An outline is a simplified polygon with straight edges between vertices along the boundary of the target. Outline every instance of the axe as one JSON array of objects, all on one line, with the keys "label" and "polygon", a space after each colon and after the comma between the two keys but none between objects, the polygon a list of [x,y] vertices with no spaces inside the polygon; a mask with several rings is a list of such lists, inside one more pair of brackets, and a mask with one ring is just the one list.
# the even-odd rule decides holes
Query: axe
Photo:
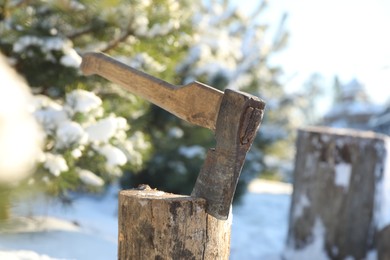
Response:
[{"label": "axe", "polygon": [[191,196],[204,198],[207,203],[207,213],[221,220],[227,220],[238,180],[245,160],[246,155],[251,146],[261,122],[265,106],[265,102],[254,96],[238,91],[227,89],[223,92],[201,83],[195,82],[182,86],[176,86],[135,69],[124,64],[102,53],[85,53],[82,58],[81,69],[84,75],[97,74],[121,86],[132,93],[138,95],[143,98],[190,123],[210,129],[215,132],[216,147],[209,149],[204,163],[201,169],[192,192]]}]

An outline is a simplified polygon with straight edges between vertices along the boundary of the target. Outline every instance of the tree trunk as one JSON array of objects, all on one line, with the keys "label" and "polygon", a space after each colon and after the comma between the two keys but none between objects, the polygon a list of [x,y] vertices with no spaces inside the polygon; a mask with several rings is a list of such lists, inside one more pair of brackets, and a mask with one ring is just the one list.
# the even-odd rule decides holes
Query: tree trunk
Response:
[{"label": "tree trunk", "polygon": [[145,190],[131,190],[121,191],[119,195],[119,208],[118,259],[191,259],[229,259],[230,243],[231,218],[225,221],[219,220],[211,216],[206,213],[206,202],[204,199],[166,193],[155,190],[147,189]]},{"label": "tree trunk", "polygon": [[308,257],[312,259],[344,259],[348,257],[355,259],[365,259],[369,251],[378,249],[378,259],[390,259],[389,249],[390,223],[390,183],[389,138],[383,135],[368,132],[323,128],[306,128],[298,132],[297,147],[294,175],[294,187],[290,212],[286,259],[304,259]]}]

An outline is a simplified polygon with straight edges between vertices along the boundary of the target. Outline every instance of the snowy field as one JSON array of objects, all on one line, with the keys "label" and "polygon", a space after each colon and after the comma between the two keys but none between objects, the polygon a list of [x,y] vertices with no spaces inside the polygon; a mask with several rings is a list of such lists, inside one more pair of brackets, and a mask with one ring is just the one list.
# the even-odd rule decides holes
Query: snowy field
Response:
[{"label": "snowy field", "polygon": [[[100,198],[90,197],[81,197],[74,202],[71,207],[64,208],[63,206],[42,201],[39,203],[26,205],[22,204],[17,205],[13,210],[19,216],[0,226],[0,260],[18,260],[87,259],[104,260],[117,258],[117,201],[116,196],[117,190],[112,189],[107,195]],[[257,180],[249,185],[249,191],[244,197],[241,204],[234,207],[233,212],[233,218],[231,252],[231,259],[280,259],[280,253],[283,249],[288,225],[287,221],[290,201],[291,186],[283,183],[278,183],[261,180]]]}]

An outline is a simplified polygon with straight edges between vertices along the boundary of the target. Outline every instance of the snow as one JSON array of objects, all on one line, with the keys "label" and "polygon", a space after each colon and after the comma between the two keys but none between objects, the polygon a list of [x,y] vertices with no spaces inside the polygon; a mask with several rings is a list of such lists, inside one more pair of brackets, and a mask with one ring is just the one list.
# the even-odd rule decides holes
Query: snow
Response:
[{"label": "snow", "polygon": [[[389,111],[386,109],[385,108],[382,112],[378,113],[378,115],[370,119],[369,124],[371,129],[376,129],[378,126],[385,125],[389,122],[390,122],[390,111]],[[389,105],[390,107],[390,104]]]},{"label": "snow", "polygon": [[376,114],[380,112],[382,108],[381,106],[375,104],[365,103],[358,101],[346,101],[342,103],[335,104],[330,111],[328,111],[324,117],[331,118],[331,117],[335,117],[341,115],[365,115]]},{"label": "snow", "polygon": [[165,12],[169,14],[168,20],[164,20],[160,23],[156,21],[150,23],[149,21],[151,14],[153,17],[153,12],[151,13],[149,12],[152,1],[140,1],[132,7],[137,10],[138,14],[135,18],[134,16],[134,20],[131,24],[131,28],[136,36],[151,38],[169,34],[173,31],[179,29],[181,22],[183,18],[178,11],[180,5],[175,1],[168,1],[167,6],[160,6],[159,11],[160,13]]},{"label": "snow", "polygon": [[89,170],[81,169],[77,172],[79,176],[81,181],[87,185],[98,187],[100,187],[104,185],[104,180]]},{"label": "snow", "polygon": [[179,139],[179,138],[183,137],[184,133],[184,132],[181,128],[177,127],[172,127],[168,132],[168,136],[170,137]]},{"label": "snow", "polygon": [[75,0],[73,0],[69,1],[69,3],[70,7],[76,11],[82,11],[86,9],[86,6],[81,3],[80,2]]},{"label": "snow", "polygon": [[85,90],[77,89],[78,90],[74,90],[66,95],[66,102],[75,112],[86,113],[90,112],[95,109],[99,108],[102,104],[102,100],[97,96],[93,93]]},{"label": "snow", "polygon": [[377,253],[377,251],[376,250],[372,250],[368,252],[367,255],[367,260],[375,260],[379,259]]},{"label": "snow", "polygon": [[[47,217],[60,221],[55,226],[52,220],[50,225],[42,224],[45,228],[41,228],[37,226],[35,230],[30,229],[28,232],[12,232],[2,233],[0,237],[0,252],[5,251],[17,251],[26,250],[35,252],[40,255],[46,255],[55,259],[94,259],[99,260],[112,259],[116,259],[117,251],[117,207],[116,188],[112,188],[104,197],[81,197],[77,199],[70,206],[66,207],[54,201],[48,201],[43,198],[36,200],[35,203],[28,203],[15,205],[14,212],[18,212],[21,215],[27,216],[26,220],[28,222],[36,218]],[[34,217],[31,217],[31,213],[34,213]]]},{"label": "snow", "polygon": [[[77,199],[67,208],[55,203],[49,203],[43,199],[39,200],[34,203],[17,204],[13,210],[20,215],[30,216],[23,218],[26,223],[35,222],[39,218],[41,225],[31,225],[27,232],[14,232],[10,230],[1,234],[0,239],[0,256],[4,255],[10,259],[46,260],[50,259],[92,259],[96,260],[117,259],[117,188],[112,187],[104,197],[90,197],[84,196]],[[287,232],[288,216],[291,189],[290,185],[266,181],[259,181],[252,185],[252,191],[244,195],[241,203],[233,208],[233,215],[231,249],[231,260],[242,259],[279,259],[283,250]],[[31,217],[32,212],[35,216],[44,216],[49,218],[46,225],[42,217]],[[59,221],[55,225],[54,220]],[[24,259],[22,255],[28,255]],[[274,191],[270,193],[266,191]]]},{"label": "snow", "polygon": [[68,221],[53,217],[49,216],[32,216],[34,217],[28,216],[30,217],[15,217],[1,222],[0,231],[5,234],[11,234],[18,233],[16,234],[35,232],[62,231],[66,231],[75,232],[80,231],[80,228],[75,224]]},{"label": "snow", "polygon": [[69,170],[68,166],[63,156],[58,154],[46,153],[45,152],[45,156],[44,165],[43,163],[44,168],[48,169],[50,173],[51,173],[55,176],[59,176],[61,173]]},{"label": "snow", "polygon": [[[115,242],[110,242],[105,239],[91,233],[83,232],[53,231],[48,232],[41,232],[3,235],[0,239],[3,248],[6,246],[7,250],[20,251],[20,247],[24,251],[36,252],[41,257],[44,255],[57,260],[61,259],[65,260],[86,259],[94,259],[99,260],[116,259],[116,246]],[[32,259],[19,258],[17,260],[30,260]]]},{"label": "snow", "polygon": [[205,153],[205,149],[202,147],[198,145],[194,145],[192,146],[188,146],[184,147],[184,146],[179,148],[179,154],[180,154],[185,157],[190,159],[198,156],[201,157],[203,157]]},{"label": "snow", "polygon": [[[141,166],[143,162],[143,158],[141,153],[139,152],[143,149],[138,149],[137,145],[131,140],[126,140],[124,144],[124,150],[126,154],[127,159],[131,161],[133,165],[137,166]],[[146,149],[148,149],[147,147]]]},{"label": "snow", "polygon": [[[46,156],[40,161],[44,168],[48,169],[51,174],[58,177],[63,171],[74,170],[80,157],[99,154],[105,157],[106,161],[105,168],[111,175],[120,176],[122,172],[119,166],[122,166],[128,162],[134,166],[140,166],[143,162],[143,152],[151,147],[144,134],[138,131],[128,138],[126,132],[129,128],[127,120],[112,113],[105,117],[101,99],[93,93],[84,90],[76,89],[67,94],[64,105],[60,100],[56,101],[44,96],[35,96],[33,104],[29,107],[29,111],[34,114],[37,121],[41,124],[44,129],[46,134],[45,147]],[[100,180],[90,174],[81,173],[84,183],[89,182],[95,186],[101,186]],[[61,158],[58,154],[65,153],[70,152],[71,157],[67,156]],[[48,177],[43,180],[51,181]]]},{"label": "snow", "polygon": [[46,133],[50,133],[54,131],[58,126],[61,123],[68,120],[68,116],[65,110],[60,106],[56,105],[51,105],[47,107],[41,109],[34,112],[34,115],[38,122],[43,126]]},{"label": "snow", "polygon": [[89,139],[92,142],[98,143],[101,142],[107,143],[110,139],[111,138],[118,133],[118,130],[124,130],[126,126],[126,120],[122,118],[116,117],[109,117],[102,119],[93,124],[90,125],[84,130],[88,133]]},{"label": "snow", "polygon": [[269,154],[265,154],[263,158],[264,162],[267,166],[271,168],[274,167],[278,167],[280,163],[280,158],[274,155]]},{"label": "snow", "polygon": [[61,109],[63,107],[57,103],[47,96],[38,94],[39,95],[34,95],[32,101],[30,109],[32,112],[43,108],[50,107],[57,109]]},{"label": "snow", "polygon": [[[207,13],[199,13],[194,16],[192,22],[194,29],[197,34],[193,37],[188,54],[177,67],[177,70],[186,72],[187,77],[184,83],[188,83],[197,78],[205,78],[212,81],[216,77],[223,76],[228,82],[227,88],[236,89],[247,87],[255,78],[253,73],[249,73],[250,67],[259,62],[267,51],[267,47],[263,39],[263,32],[258,25],[248,25],[251,17],[242,13],[232,6],[218,2],[208,3],[205,2],[203,8],[208,9]],[[259,77],[266,81],[271,79],[268,69],[264,69],[257,73]],[[184,36],[182,40],[186,40]]]},{"label": "snow", "polygon": [[256,180],[251,181],[248,186],[248,191],[252,193],[271,194],[291,194],[292,192],[292,185],[288,183],[277,182],[268,180],[258,179],[254,179]]},{"label": "snow", "polygon": [[101,154],[106,157],[107,161],[107,166],[110,167],[120,166],[124,165],[127,161],[127,158],[123,151],[118,148],[113,146],[109,144],[106,144],[101,147],[97,147],[96,150]]},{"label": "snow", "polygon": [[158,62],[158,61],[148,54],[144,52],[136,54],[129,62],[127,62],[127,58],[118,59],[124,61],[125,63],[129,63],[130,66],[137,69],[147,69],[150,71],[159,72],[163,72],[166,68],[166,66]]},{"label": "snow", "polygon": [[384,163],[383,176],[380,173],[382,169],[380,165],[377,165],[376,174],[378,181],[376,185],[376,195],[375,193],[376,198],[375,221],[377,230],[381,230],[387,227],[390,223],[390,138],[385,138],[385,144],[384,159],[385,159]]},{"label": "snow", "polygon": [[88,137],[81,125],[75,122],[67,121],[65,121],[59,125],[56,131],[56,148],[62,149],[63,148],[67,148],[73,145],[77,144],[85,144],[87,141]]},{"label": "snow", "polygon": [[5,184],[14,183],[23,179],[29,176],[41,152],[41,146],[43,139],[43,134],[36,121],[29,111],[32,104],[32,96],[26,84],[20,76],[8,66],[2,55],[0,53],[0,147],[0,183]]},{"label": "snow", "polygon": [[148,141],[147,143],[144,133],[140,131],[136,131],[132,136],[127,139],[133,144],[133,145],[135,149],[140,150],[145,150],[150,149],[151,145]]},{"label": "snow", "polygon": [[71,152],[72,157],[76,159],[81,157],[82,156],[82,152],[81,149],[77,148],[75,150],[74,148]]},{"label": "snow", "polygon": [[310,201],[307,196],[306,194],[301,194],[301,196],[300,196],[297,204],[295,205],[293,214],[293,218],[296,219],[297,219],[303,216],[304,210],[306,208],[310,206]]},{"label": "snow", "polygon": [[61,57],[60,62],[63,65],[69,67],[79,68],[81,64],[82,59],[80,55],[73,49],[68,49],[64,56]]},{"label": "snow", "polygon": [[380,105],[370,102],[363,86],[355,79],[349,83],[341,86],[339,95],[339,99],[324,116],[324,122],[326,125],[340,128],[344,127],[355,128],[366,130],[368,129],[370,124],[366,124],[374,115],[378,115],[384,107]]},{"label": "snow", "polygon": [[347,163],[340,163],[335,166],[335,184],[338,186],[344,187],[346,191],[348,190],[351,176],[352,168],[351,164]]},{"label": "snow", "polygon": [[271,181],[258,180],[250,185],[250,192],[244,195],[242,203],[233,207],[233,216],[231,246],[231,260],[240,259],[256,260],[257,259],[281,259],[281,254],[284,249],[288,227],[288,218],[290,201],[291,185]]},{"label": "snow", "polygon": [[162,24],[158,23],[153,24],[153,26],[147,31],[146,36],[150,38],[157,36],[169,34],[168,33],[171,31],[179,28],[179,22],[171,19],[166,23]]},{"label": "snow", "polygon": [[[63,55],[60,60],[60,63],[65,66],[70,67],[79,68],[81,61],[81,57],[77,53],[72,47],[72,43],[70,40],[66,39],[56,36],[48,37],[44,38],[30,35],[26,35],[19,38],[13,45],[13,51],[17,53],[25,52],[26,49],[31,46],[35,46],[39,47],[46,56],[45,58],[50,61],[55,62],[55,58],[51,52],[52,51],[62,51]],[[26,52],[27,54],[30,52]]]},{"label": "snow", "polygon": [[54,259],[46,255],[41,255],[36,253],[36,252],[24,250],[19,250],[21,251],[0,251],[0,259],[13,260],[54,260]]},{"label": "snow", "polygon": [[328,260],[329,258],[326,252],[324,247],[325,243],[324,239],[325,237],[325,231],[326,231],[321,219],[317,218],[312,229],[312,236],[311,238],[312,242],[305,247],[301,249],[297,249],[289,248],[286,251],[284,255],[286,259],[293,260],[313,259],[320,260]]},{"label": "snow", "polygon": [[388,137],[386,140],[386,155],[384,164],[383,189],[384,195],[383,193],[382,206],[382,214],[381,223],[380,223],[383,228],[389,225],[390,225],[390,140]]},{"label": "snow", "polygon": [[132,24],[134,31],[135,34],[138,35],[142,36],[146,34],[147,33],[149,21],[146,16],[138,15],[134,18],[134,20]]},{"label": "snow", "polygon": [[348,83],[342,86],[341,90],[341,96],[344,97],[348,97],[353,96],[357,93],[364,91],[364,86],[355,78]]}]

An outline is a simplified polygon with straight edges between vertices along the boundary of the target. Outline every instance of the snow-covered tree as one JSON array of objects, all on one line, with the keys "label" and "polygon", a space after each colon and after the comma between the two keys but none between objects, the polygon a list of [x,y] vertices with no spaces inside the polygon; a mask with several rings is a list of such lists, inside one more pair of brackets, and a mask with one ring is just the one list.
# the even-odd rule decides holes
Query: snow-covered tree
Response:
[{"label": "snow-covered tree", "polygon": [[324,115],[323,124],[331,127],[350,128],[364,130],[370,130],[369,120],[374,115],[381,111],[381,107],[371,102],[363,84],[356,79],[354,79],[346,84],[341,84],[337,81],[335,81],[335,94],[334,101],[329,111]]},{"label": "snow-covered tree", "polygon": [[119,117],[112,113],[106,113],[102,106],[102,100],[92,92],[77,89],[67,93],[64,102],[55,101],[43,95],[35,95],[34,100],[33,113],[45,132],[45,144],[40,166],[36,174],[28,180],[29,185],[38,183],[44,186],[50,193],[61,196],[66,195],[67,191],[72,189],[85,190],[98,190],[122,175],[122,167],[126,164],[134,169],[141,167],[143,162],[143,156],[150,146],[141,132],[135,132],[131,137],[127,137],[127,130],[130,128],[125,118]]},{"label": "snow-covered tree", "polygon": [[[153,106],[98,77],[84,77],[79,73],[80,54],[87,51],[103,51],[130,65],[174,84],[184,84],[196,79],[220,89],[231,88],[246,91],[259,96],[267,102],[266,116],[258,138],[248,158],[246,171],[254,174],[279,171],[278,158],[286,156],[285,144],[291,144],[292,123],[289,103],[284,99],[284,91],[278,80],[280,70],[267,64],[269,57],[283,45],[287,35],[282,33],[275,38],[275,42],[270,44],[266,41],[267,25],[260,22],[266,5],[264,0],[252,14],[245,14],[225,1],[189,1],[161,0],[157,1],[119,0],[98,1],[86,0],[39,0],[35,1],[6,1],[1,7],[0,36],[0,48],[20,73],[25,76],[35,93],[47,95],[64,101],[53,100],[64,108],[68,106],[65,95],[75,89],[93,90],[101,99],[103,109],[127,120],[132,127],[126,132],[131,136],[141,132],[152,141],[152,154],[145,167],[132,167],[130,163],[122,166],[126,173],[122,183],[133,186],[140,182],[169,191],[184,193],[190,192],[203,161],[206,149],[213,146],[213,136],[209,130],[192,126]],[[86,130],[77,117],[69,116],[70,126],[60,126],[77,131]],[[56,131],[52,133],[58,146],[49,151],[65,156],[59,152],[60,141]],[[74,147],[68,147],[67,153],[71,152]],[[85,171],[89,168],[77,166]]]},{"label": "snow-covered tree", "polygon": [[[48,94],[52,96],[63,95],[66,88],[73,87],[81,82],[85,82],[86,78],[80,78],[78,67],[80,60],[79,54],[88,51],[102,51],[121,58],[134,67],[142,69],[168,79],[172,78],[174,66],[171,61],[183,56],[186,41],[192,38],[186,36],[189,30],[187,18],[191,15],[190,6],[191,1],[182,1],[166,0],[155,2],[151,1],[125,0],[94,1],[88,0],[68,0],[60,1],[52,0],[46,1],[39,0],[35,1],[5,1],[1,6],[0,36],[0,49],[12,60],[15,67],[27,80],[36,92]],[[96,83],[96,78],[92,81]]]},{"label": "snow-covered tree", "polygon": [[[150,3],[136,1],[132,3],[125,1],[71,1],[6,1],[1,4],[0,13],[0,49],[7,57],[8,62],[20,73],[24,76],[36,95],[32,107],[35,116],[45,131],[45,144],[40,166],[33,177],[27,181],[29,185],[41,183],[51,194],[65,196],[68,190],[99,190],[102,186],[121,174],[123,168],[134,170],[140,169],[150,146],[145,135],[134,126],[129,127],[127,121],[144,114],[145,108],[144,102],[132,96],[119,93],[105,82],[93,77],[87,78],[82,76],[79,70],[81,60],[80,53],[91,50],[109,50],[124,40],[117,36],[121,29],[129,31],[138,28],[135,15],[145,14]],[[132,23],[124,23],[124,19],[131,19]],[[85,90],[93,90],[96,95]]]}]

